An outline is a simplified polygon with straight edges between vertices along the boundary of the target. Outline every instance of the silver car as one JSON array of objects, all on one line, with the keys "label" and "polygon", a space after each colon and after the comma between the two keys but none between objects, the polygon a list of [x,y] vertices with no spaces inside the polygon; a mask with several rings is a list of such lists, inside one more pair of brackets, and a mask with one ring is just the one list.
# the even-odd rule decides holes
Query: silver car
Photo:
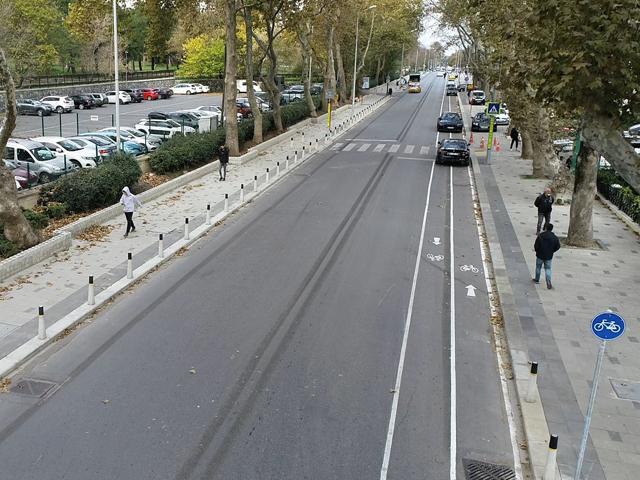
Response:
[{"label": "silver car", "polygon": [[71,162],[53,152],[41,143],[32,140],[20,139],[10,139],[5,149],[3,158],[14,162],[21,167],[37,175],[40,183],[46,183],[57,178],[62,175],[75,171],[79,168]]}]

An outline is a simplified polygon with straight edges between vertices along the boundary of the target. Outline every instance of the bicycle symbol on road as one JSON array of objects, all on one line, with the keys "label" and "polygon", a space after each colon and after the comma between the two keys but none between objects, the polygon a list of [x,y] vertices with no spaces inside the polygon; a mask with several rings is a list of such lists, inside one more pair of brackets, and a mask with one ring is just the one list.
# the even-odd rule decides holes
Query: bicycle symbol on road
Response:
[{"label": "bicycle symbol on road", "polygon": [[460,266],[460,271],[465,272],[470,271],[474,273],[478,273],[479,271],[479,269],[473,265],[464,265]]},{"label": "bicycle symbol on road", "polygon": [[425,256],[430,260],[439,262],[441,261],[445,258],[444,257],[443,255],[434,255],[430,253]]},{"label": "bicycle symbol on road", "polygon": [[621,329],[620,325],[619,325],[612,320],[606,321],[608,320],[602,319],[603,320],[598,323],[593,324],[593,329],[598,332],[603,331],[605,328],[613,333],[618,333]]}]

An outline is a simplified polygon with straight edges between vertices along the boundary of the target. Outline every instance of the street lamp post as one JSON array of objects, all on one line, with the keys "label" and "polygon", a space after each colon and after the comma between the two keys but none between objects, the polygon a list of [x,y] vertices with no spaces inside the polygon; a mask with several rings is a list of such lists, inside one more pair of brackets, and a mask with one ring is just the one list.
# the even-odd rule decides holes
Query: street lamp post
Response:
[{"label": "street lamp post", "polygon": [[[357,65],[358,46],[359,32],[359,11],[356,18],[356,36],[355,41],[354,64],[353,72],[352,93],[352,117],[355,110],[355,95],[356,87]],[[375,9],[377,5],[372,5],[367,8],[367,10]],[[374,19],[372,17],[372,29],[373,27],[373,23]],[[375,11],[374,14],[375,17]]]},{"label": "street lamp post", "polygon": [[403,75],[404,61],[404,43],[403,41],[402,48],[401,60],[400,77],[404,76]]},{"label": "street lamp post", "polygon": [[114,50],[114,70],[116,99],[115,106],[115,117],[116,139],[116,148],[119,153],[121,145],[120,130],[120,119],[119,115],[120,111],[119,107],[120,103],[119,91],[119,66],[118,43],[118,33],[117,10],[117,5],[116,0],[113,0],[113,28]]}]

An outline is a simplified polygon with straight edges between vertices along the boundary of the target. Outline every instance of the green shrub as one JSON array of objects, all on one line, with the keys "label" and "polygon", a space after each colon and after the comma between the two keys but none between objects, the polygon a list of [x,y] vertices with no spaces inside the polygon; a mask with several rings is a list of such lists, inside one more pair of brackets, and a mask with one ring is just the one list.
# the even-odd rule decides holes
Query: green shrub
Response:
[{"label": "green shrub", "polygon": [[57,219],[62,217],[66,214],[67,210],[67,206],[65,203],[49,202],[43,209],[44,214],[51,219]]},{"label": "green shrub", "polygon": [[49,222],[49,219],[46,214],[27,209],[23,209],[23,213],[26,219],[31,225],[34,230],[40,230],[47,227]]},{"label": "green shrub", "polygon": [[132,156],[123,153],[119,153],[94,169],[83,169],[74,174],[47,185],[42,189],[40,195],[45,204],[52,202],[66,204],[69,211],[75,213],[83,212],[112,205],[118,201],[121,195],[121,191],[124,186],[133,186],[141,176],[141,171],[137,160]]},{"label": "green shrub", "polygon": [[[2,233],[0,233],[0,258],[7,258],[19,252],[18,247],[12,242],[6,239]],[[2,226],[0,226],[0,231],[2,230]]]},{"label": "green shrub", "polygon": [[225,136],[223,128],[211,132],[199,133],[187,135],[175,135],[150,155],[149,163],[154,173],[163,174],[184,169],[199,166],[212,161],[216,157],[218,149],[224,142]]}]

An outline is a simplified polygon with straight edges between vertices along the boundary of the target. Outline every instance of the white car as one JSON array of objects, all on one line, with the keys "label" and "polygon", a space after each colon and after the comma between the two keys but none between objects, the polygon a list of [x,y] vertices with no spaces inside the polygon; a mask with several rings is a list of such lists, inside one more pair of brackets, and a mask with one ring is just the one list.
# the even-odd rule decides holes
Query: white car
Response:
[{"label": "white car", "polygon": [[[236,81],[237,87],[237,92],[240,93],[247,93],[247,81],[245,80],[238,80]],[[259,82],[253,81],[253,86],[254,92],[262,92],[262,90],[258,83]]]},{"label": "white car", "polygon": [[115,91],[109,91],[105,94],[110,104],[114,104],[119,101],[120,104],[128,104],[132,102],[132,98],[127,92],[121,91],[117,95]]},{"label": "white car", "polygon": [[510,118],[508,114],[503,112],[500,113],[494,116],[494,123],[497,125],[509,125],[510,123]]},{"label": "white car", "polygon": [[219,118],[222,116],[222,112],[220,108],[220,107],[214,105],[211,105],[207,106],[199,106],[191,110],[194,111],[207,112],[211,113],[215,115]]},{"label": "white car", "polygon": [[209,93],[210,91],[210,90],[209,86],[198,83],[193,84],[200,89],[198,90],[202,93]]},{"label": "white car", "polygon": [[187,83],[179,83],[171,88],[174,94],[182,94],[189,95],[197,93],[201,93],[201,89],[195,84]]},{"label": "white car", "polygon": [[[132,127],[120,127],[120,134],[122,139],[140,144],[146,146],[148,151],[152,151],[158,148],[162,142],[162,138],[156,135],[148,135]],[[115,134],[117,128],[113,127],[109,127],[99,130],[101,131]]]},{"label": "white car", "polygon": [[70,97],[66,96],[48,96],[41,98],[41,102],[51,106],[55,112],[59,113],[70,112],[75,108],[74,102]]},{"label": "white car", "polygon": [[135,126],[136,129],[149,135],[155,135],[164,139],[172,137],[173,135],[182,133],[187,134],[194,133],[197,131],[193,128],[188,126],[183,126],[171,119],[155,119],[143,118]]},{"label": "white car", "polygon": [[62,137],[52,136],[45,136],[31,139],[41,143],[51,150],[55,152],[64,159],[65,158],[74,165],[80,168],[95,168],[97,163],[100,163],[100,157],[98,157],[98,162],[96,162],[95,149],[86,146],[82,146],[72,141]]}]

